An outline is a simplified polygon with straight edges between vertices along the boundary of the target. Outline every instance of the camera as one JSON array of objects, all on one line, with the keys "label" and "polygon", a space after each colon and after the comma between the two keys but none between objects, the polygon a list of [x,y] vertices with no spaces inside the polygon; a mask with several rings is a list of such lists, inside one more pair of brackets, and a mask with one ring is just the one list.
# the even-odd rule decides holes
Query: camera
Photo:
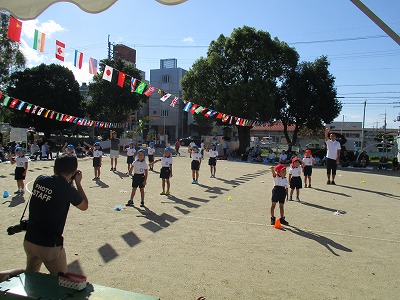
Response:
[{"label": "camera", "polygon": [[8,235],[12,235],[16,233],[23,232],[21,231],[26,231],[28,223],[28,220],[21,220],[19,225],[10,226],[7,230]]}]

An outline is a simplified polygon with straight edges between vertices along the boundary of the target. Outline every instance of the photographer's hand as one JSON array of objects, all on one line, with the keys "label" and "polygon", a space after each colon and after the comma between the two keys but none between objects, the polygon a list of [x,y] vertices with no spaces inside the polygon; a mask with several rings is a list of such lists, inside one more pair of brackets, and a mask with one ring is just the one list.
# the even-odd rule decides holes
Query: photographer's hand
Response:
[{"label": "photographer's hand", "polygon": [[85,193],[81,184],[82,178],[82,172],[79,170],[77,170],[74,176],[76,187],[80,195],[82,196],[83,200],[80,204],[76,206],[78,209],[83,210],[87,210],[88,206],[88,199]]},{"label": "photographer's hand", "polygon": [[80,185],[82,180],[82,172],[79,170],[77,170],[74,176],[74,178],[76,185]]}]

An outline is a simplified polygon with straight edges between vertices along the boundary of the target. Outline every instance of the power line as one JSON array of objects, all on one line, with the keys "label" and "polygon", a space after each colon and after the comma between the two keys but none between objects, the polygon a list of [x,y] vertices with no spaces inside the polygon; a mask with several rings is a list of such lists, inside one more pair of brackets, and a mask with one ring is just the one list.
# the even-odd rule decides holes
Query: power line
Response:
[{"label": "power line", "polygon": [[309,41],[291,42],[293,43],[288,42],[289,45],[304,44],[323,43],[336,42],[351,41],[362,40],[371,39],[384,38],[388,38],[388,36],[386,35],[376,35],[372,36],[368,36],[349,38],[333,39],[323,40]]},{"label": "power line", "polygon": [[391,91],[388,91],[384,92],[360,92],[346,93],[342,93],[339,95],[349,95],[366,94],[400,94],[400,92]]},{"label": "power line", "polygon": [[376,84],[351,84],[335,85],[338,87],[348,87],[346,86],[350,87],[363,86],[387,86],[400,85],[400,83],[378,83]]}]

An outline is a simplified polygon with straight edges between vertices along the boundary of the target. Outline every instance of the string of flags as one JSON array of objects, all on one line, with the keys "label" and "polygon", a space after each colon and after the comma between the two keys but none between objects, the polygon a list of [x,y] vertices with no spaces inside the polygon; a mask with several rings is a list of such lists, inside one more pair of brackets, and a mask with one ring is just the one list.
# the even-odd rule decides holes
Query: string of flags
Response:
[{"label": "string of flags", "polygon": [[65,122],[87,127],[110,128],[124,128],[128,126],[128,123],[118,123],[99,121],[92,120],[74,116],[67,114],[62,113],[36,105],[27,102],[16,98],[11,97],[7,95],[0,93],[0,101],[2,101],[2,106],[17,110],[22,111],[28,114],[36,115],[45,118],[56,120],[60,122]]},{"label": "string of flags", "polygon": [[[7,37],[16,42],[20,42],[21,35],[23,23],[12,16],[10,16],[9,24],[7,33]],[[44,51],[46,39],[46,34],[35,29],[34,34],[33,44],[32,48],[43,53]],[[66,45],[62,42],[56,39],[55,56],[60,61],[64,62],[65,58],[65,53]],[[82,69],[83,63],[84,54],[76,49],[74,52],[74,66],[79,69]],[[98,61],[90,56],[89,58],[89,73],[95,75],[98,71]]]},{"label": "string of flags", "polygon": [[[131,78],[130,83],[130,91],[150,97],[155,90],[161,95],[160,101],[164,102],[172,98],[170,106],[174,108],[180,98],[148,84],[110,66],[106,65],[101,79],[111,82],[113,77],[114,71],[118,73],[117,85],[123,88],[127,78]],[[270,126],[270,122],[251,120],[227,114],[213,110],[195,103],[189,102],[181,99],[185,105],[183,111],[194,114],[204,114],[205,117],[220,119],[223,123],[240,126]],[[16,42],[20,42],[20,38],[22,29],[22,22],[11,16],[10,18],[7,36]],[[45,34],[35,29],[33,48],[43,53],[46,39]],[[55,58],[64,62],[66,45],[63,42],[56,40]],[[80,70],[82,67],[84,54],[75,49],[74,66]],[[89,73],[94,75],[98,73],[98,61],[89,56]],[[117,127],[104,127],[107,128],[116,128],[123,125],[120,123],[114,123],[93,121],[97,128],[100,124]],[[79,117],[73,117],[72,122],[78,124]],[[86,122],[84,126],[92,126]]]},{"label": "string of flags", "polygon": [[[180,98],[148,84],[132,76],[105,64],[105,66],[102,78],[107,81],[111,82],[114,74],[118,73],[117,85],[123,88],[126,80],[130,78],[130,90],[135,93],[142,94],[148,97],[156,90],[162,95],[159,99],[160,101],[164,102],[171,98],[170,106],[174,108]],[[251,120],[219,112],[195,103],[189,102],[181,99],[185,105],[183,109],[186,112],[193,114],[202,114],[206,117],[220,119],[224,123],[231,125],[244,126],[271,126],[270,122]]]}]

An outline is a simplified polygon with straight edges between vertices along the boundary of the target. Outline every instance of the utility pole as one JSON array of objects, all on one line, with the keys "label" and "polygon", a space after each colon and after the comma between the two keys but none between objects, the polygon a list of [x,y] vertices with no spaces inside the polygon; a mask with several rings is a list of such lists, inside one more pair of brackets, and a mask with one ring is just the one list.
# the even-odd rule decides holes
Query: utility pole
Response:
[{"label": "utility pole", "polygon": [[388,145],[386,137],[386,132],[387,122],[387,118],[386,120],[387,114],[385,109],[384,118],[384,123],[383,127],[384,131],[383,138],[383,144],[385,151],[386,155],[386,159],[388,156]]},{"label": "utility pole", "polygon": [[344,121],[345,115],[343,115],[343,117],[341,127],[341,135],[343,135],[343,133]]},{"label": "utility pole", "polygon": [[365,99],[364,103],[363,118],[362,126],[361,139],[361,147],[360,147],[362,151],[364,148],[364,133],[365,121],[366,105],[367,101]]},{"label": "utility pole", "polygon": [[111,42],[110,41],[110,35],[108,35],[108,58],[110,61],[113,57],[113,53],[112,46],[113,46]]}]

